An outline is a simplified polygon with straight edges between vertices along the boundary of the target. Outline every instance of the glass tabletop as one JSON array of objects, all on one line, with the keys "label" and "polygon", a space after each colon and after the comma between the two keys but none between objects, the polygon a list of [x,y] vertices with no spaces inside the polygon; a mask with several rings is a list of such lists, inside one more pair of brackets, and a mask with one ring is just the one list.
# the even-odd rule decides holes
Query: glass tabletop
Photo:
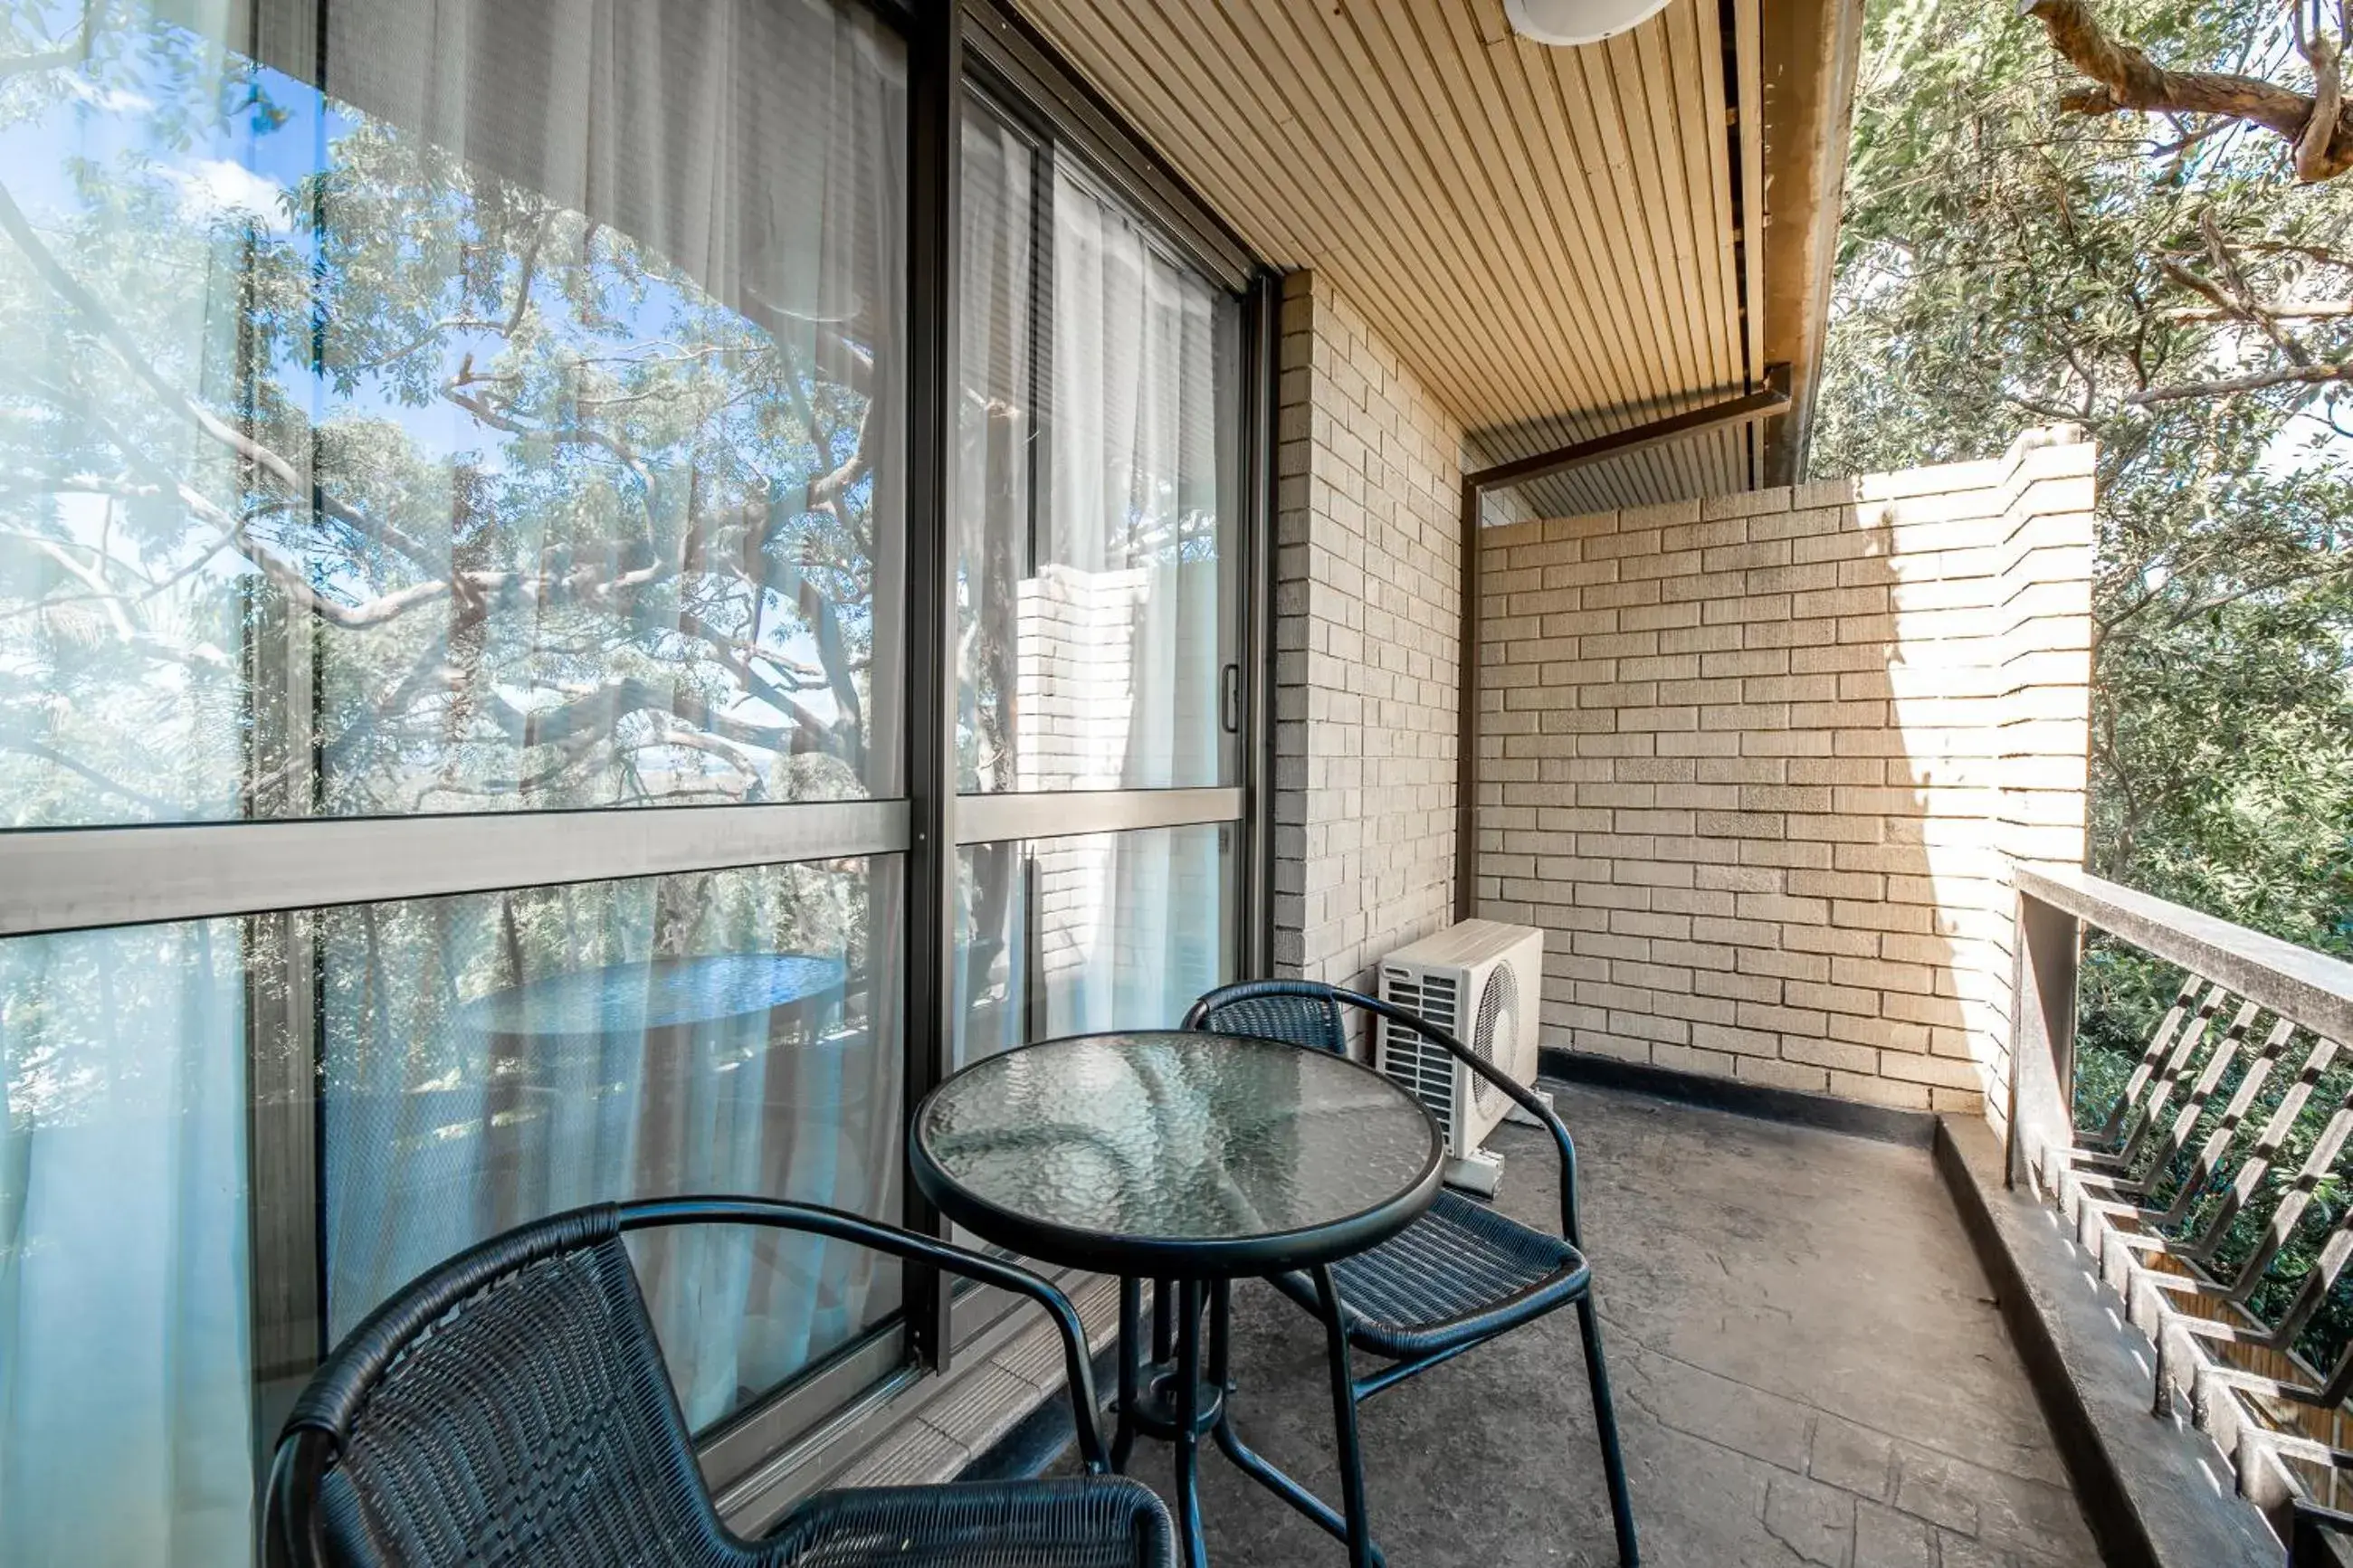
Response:
[{"label": "glass tabletop", "polygon": [[1049,1262],[1160,1278],[1274,1272],[1346,1256],[1383,1241],[1419,1215],[1436,1195],[1442,1149],[1436,1125],[1417,1101],[1384,1079],[1342,1057],[1267,1040],[1192,1032],[1115,1033],[1049,1041],[982,1060],[941,1084],[919,1108],[910,1155],[918,1184],[944,1213],[985,1238]]}]

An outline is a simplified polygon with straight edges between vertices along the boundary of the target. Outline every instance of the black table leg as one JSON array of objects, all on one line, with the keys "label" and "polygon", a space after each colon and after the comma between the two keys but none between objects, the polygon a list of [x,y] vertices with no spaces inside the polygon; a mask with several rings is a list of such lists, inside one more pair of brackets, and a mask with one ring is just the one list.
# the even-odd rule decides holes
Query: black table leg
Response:
[{"label": "black table leg", "polygon": [[1135,1414],[1139,1382],[1137,1358],[1140,1352],[1140,1281],[1131,1277],[1123,1277],[1120,1285],[1117,1417],[1109,1459],[1113,1471],[1124,1474],[1136,1433]]},{"label": "black table leg", "polygon": [[1208,1568],[1198,1492],[1198,1444],[1205,1432],[1236,1467],[1348,1547],[1351,1568],[1386,1568],[1386,1558],[1371,1539],[1355,1409],[1355,1390],[1336,1281],[1325,1268],[1314,1270],[1327,1333],[1344,1509],[1336,1510],[1247,1446],[1230,1421],[1231,1343],[1229,1281],[1155,1281],[1167,1304],[1156,1310],[1152,1360],[1145,1361],[1141,1332],[1141,1281],[1122,1280],[1119,1417],[1112,1447],[1113,1466],[1124,1471],[1138,1434],[1169,1440],[1174,1447],[1174,1510],[1187,1568]]},{"label": "black table leg", "polygon": [[1198,1487],[1201,1356],[1200,1331],[1201,1285],[1189,1278],[1177,1285],[1179,1319],[1176,1329],[1175,1478],[1179,1528],[1189,1568],[1208,1568]]},{"label": "black table leg", "polygon": [[1328,1266],[1319,1264],[1313,1269],[1325,1329],[1347,1539],[1352,1568],[1371,1568],[1372,1556],[1349,1348],[1338,1285]]},{"label": "black table leg", "polygon": [[[1385,1556],[1370,1540],[1351,1399],[1344,1422],[1340,1456],[1345,1498],[1352,1511],[1344,1515],[1247,1446],[1232,1424],[1230,1397],[1225,1399],[1212,1431],[1218,1446],[1231,1463],[1324,1531],[1350,1545],[1351,1562],[1358,1567],[1385,1568]],[[1229,1395],[1230,1334],[1228,1284],[1221,1280],[1212,1284],[1208,1380]],[[1336,1362],[1341,1380],[1349,1376],[1345,1361]],[[1335,1383],[1335,1394],[1345,1384]]]}]

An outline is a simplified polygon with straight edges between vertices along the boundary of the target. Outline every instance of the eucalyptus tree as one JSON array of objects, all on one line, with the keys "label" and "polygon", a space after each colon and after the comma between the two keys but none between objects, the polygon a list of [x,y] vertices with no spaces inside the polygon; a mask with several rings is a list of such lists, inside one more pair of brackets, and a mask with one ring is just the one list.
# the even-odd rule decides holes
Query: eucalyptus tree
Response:
[{"label": "eucalyptus tree", "polygon": [[[2068,113],[2084,89],[2033,18],[1961,0],[1893,0],[1869,13],[1814,471],[1831,474],[1989,455],[2025,424],[2063,420],[2084,426],[2099,442],[2091,859],[2100,873],[2299,941],[2343,949],[2353,900],[2353,705],[2347,685],[2353,602],[2346,531],[2353,511],[2353,417],[2340,369],[2353,355],[2353,184],[2298,179],[2295,143],[2255,120],[2182,111]],[[2170,64],[2279,76],[2301,57],[2284,12],[2175,0],[2128,0],[2103,8],[2112,26]]]}]

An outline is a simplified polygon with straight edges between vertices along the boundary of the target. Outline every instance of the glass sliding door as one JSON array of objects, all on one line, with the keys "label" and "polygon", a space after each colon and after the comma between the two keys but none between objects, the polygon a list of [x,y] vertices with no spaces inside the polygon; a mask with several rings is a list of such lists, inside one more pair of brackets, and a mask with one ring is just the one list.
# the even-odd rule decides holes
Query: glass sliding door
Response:
[{"label": "glass sliding door", "polygon": [[[1205,824],[969,846],[960,853],[958,944],[965,986],[957,1000],[954,1061],[958,1067],[1038,1038],[1119,1029],[1173,1026],[1198,995],[1234,977],[1236,910],[1232,907],[1236,831],[1229,824]],[[1008,897],[985,897],[1002,885]]]},{"label": "glass sliding door", "polygon": [[[1007,97],[974,92],[963,120],[958,507],[955,515],[957,825],[953,1040],[955,1065],[1054,1036],[1129,1027],[1175,1027],[1196,995],[1237,973],[1241,781],[1242,302],[1120,197],[1082,148]],[[982,1293],[959,1305],[956,1331],[969,1339],[1010,1305]]]},{"label": "glass sliding door", "polygon": [[[1054,1033],[1174,1022],[1197,991],[1240,973],[1254,784],[1242,683],[1265,433],[1244,427],[1271,327],[1238,294],[1250,274],[1124,185],[1099,142],[1074,142],[976,45],[970,93],[934,65],[982,9],[812,0],[29,0],[0,15],[0,1562],[211,1565],[250,1559],[256,1493],[280,1422],[327,1348],[421,1269],[512,1225],[586,1203],[672,1192],[758,1192],[923,1223],[902,1171],[913,1094],[964,1060]],[[630,1244],[708,1474],[756,1524],[849,1419],[955,1355],[937,1285],[849,1248],[771,1235]],[[957,340],[937,342],[938,279],[956,289]]]},{"label": "glass sliding door", "polygon": [[[861,8],[824,0],[644,0],[624,6],[357,0],[36,3],[0,18],[11,88],[0,108],[0,851],[47,854],[44,872],[10,874],[0,983],[0,1561],[214,1564],[247,1559],[257,1459],[322,1350],[422,1268],[520,1221],[590,1201],[683,1190],[770,1191],[898,1218],[903,1046],[906,89],[903,42]],[[689,1418],[716,1426],[893,1318],[900,1274],[851,1249],[727,1234],[638,1256]],[[302,905],[234,873],[301,828]],[[562,833],[462,837],[470,818],[567,813]],[[760,830],[681,826],[681,817],[765,811]],[[484,890],[473,844],[495,850],[513,890]]]},{"label": "glass sliding door", "polygon": [[1240,353],[1241,305],[1103,190],[1076,156],[976,98],[964,131],[963,368],[958,548],[960,787],[968,793],[1160,789],[1236,784]]},{"label": "glass sliding door", "polygon": [[[962,371],[956,525],[958,811],[958,1058],[1086,1027],[1174,1026],[1191,997],[1183,987],[1230,973],[1234,857],[1216,825],[1239,818],[1241,303],[1109,192],[1080,152],[998,101],[976,91],[963,121]],[[1120,963],[1121,942],[1157,947],[1150,963]]]}]

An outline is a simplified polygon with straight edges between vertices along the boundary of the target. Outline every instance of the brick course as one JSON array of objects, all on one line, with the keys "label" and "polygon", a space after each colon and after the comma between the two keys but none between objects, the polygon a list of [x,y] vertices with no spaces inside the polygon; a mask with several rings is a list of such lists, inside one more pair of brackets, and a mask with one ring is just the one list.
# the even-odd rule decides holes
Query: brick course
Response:
[{"label": "brick course", "polygon": [[2001,1115],[2007,1102],[2012,858],[2080,864],[2084,840],[2094,449],[2076,431],[2029,431],[2001,458],[1483,530],[1479,900],[1481,914],[1547,929],[1544,1038],[1548,1046],[1883,1103]]}]

